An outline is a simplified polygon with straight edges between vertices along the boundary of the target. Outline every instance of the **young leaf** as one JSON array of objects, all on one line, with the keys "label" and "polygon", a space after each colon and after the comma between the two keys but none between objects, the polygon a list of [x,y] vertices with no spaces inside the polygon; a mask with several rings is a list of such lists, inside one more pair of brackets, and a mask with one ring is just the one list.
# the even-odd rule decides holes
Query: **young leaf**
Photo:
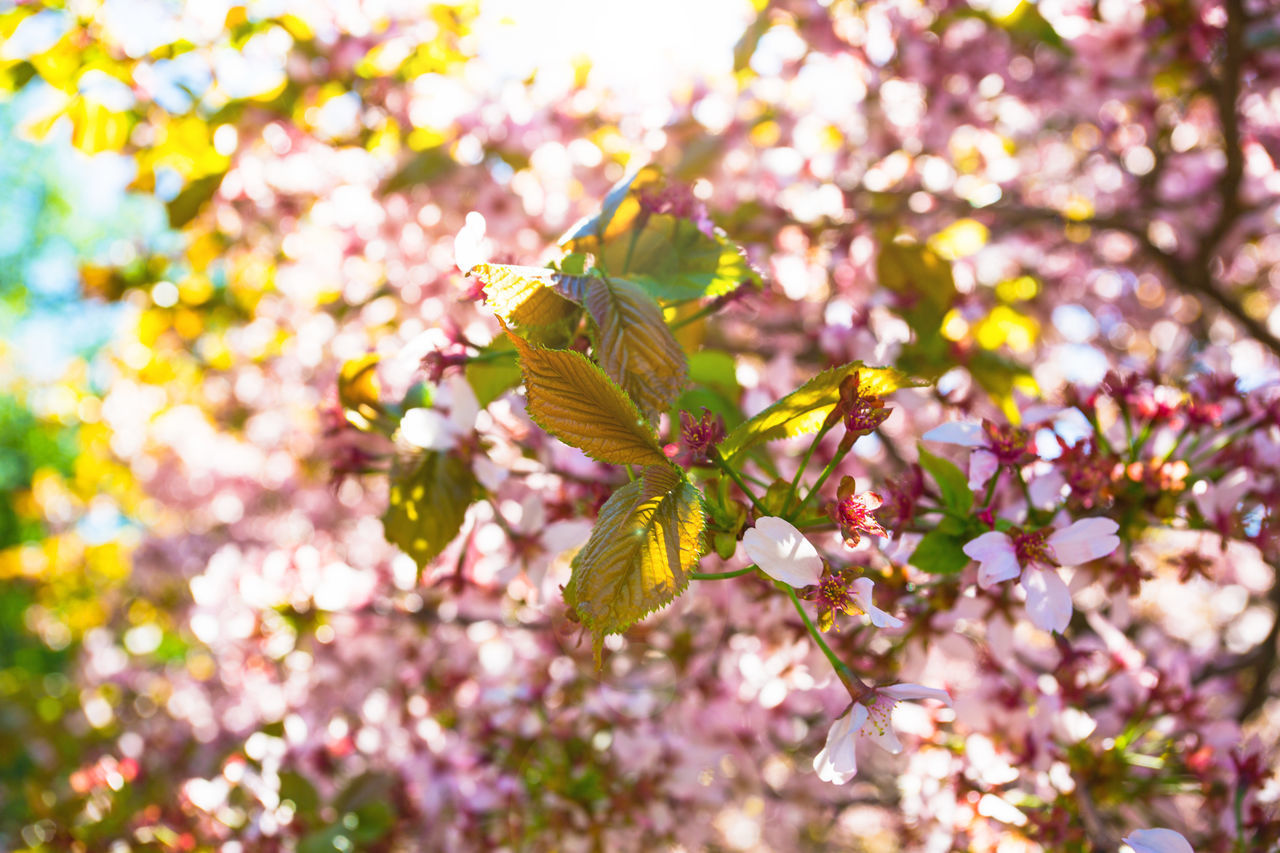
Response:
[{"label": "young leaf", "polygon": [[514,347],[506,336],[499,336],[481,350],[477,357],[468,361],[465,368],[465,377],[470,384],[480,406],[485,407],[508,390],[518,385],[521,379],[521,372],[517,361]]},{"label": "young leaf", "polygon": [[701,493],[668,464],[647,467],[641,478],[618,489],[602,508],[587,544],[575,556],[571,579],[565,590],[565,600],[592,634],[594,656],[599,667],[605,635],[622,632],[638,620],[671,602],[687,586],[689,573],[694,570],[702,554],[705,516]]},{"label": "young leaf", "polygon": [[962,551],[964,541],[936,530],[924,535],[909,560],[910,564],[926,572],[934,574],[955,574],[962,570],[969,562],[969,557]]},{"label": "young leaf", "polygon": [[660,172],[655,166],[647,166],[631,171],[612,187],[606,195],[597,215],[585,217],[574,224],[558,241],[558,245],[576,244],[574,251],[582,250],[594,252],[601,241],[615,235],[631,223],[639,209],[639,204],[631,195],[632,190],[641,188],[659,180]]},{"label": "young leaf", "polygon": [[641,289],[630,282],[597,278],[592,280],[584,302],[599,330],[599,341],[594,353],[605,372],[621,386],[651,420],[673,403],[687,382],[687,364],[684,353],[667,326],[657,303]]},{"label": "young leaf", "polygon": [[382,519],[386,538],[414,559],[424,569],[448,544],[457,534],[463,522],[467,508],[477,495],[478,485],[470,466],[457,456],[445,452],[431,451],[410,459],[406,465],[398,462],[392,472],[389,505]]},{"label": "young leaf", "polygon": [[958,513],[967,513],[972,508],[974,496],[968,484],[968,479],[956,465],[947,460],[929,453],[918,446],[919,463],[933,478],[939,489],[944,506]]},{"label": "young leaf", "polygon": [[505,322],[516,327],[525,338],[542,345],[566,344],[575,327],[579,309],[573,302],[557,293],[554,285],[558,283],[566,287],[569,277],[548,269],[483,263],[477,265],[469,272],[485,284],[485,303]]},{"label": "young leaf", "polygon": [[578,448],[594,459],[613,464],[663,465],[667,461],[649,425],[634,403],[598,366],[576,351],[546,349],[534,346],[508,331],[518,353],[527,391],[529,414],[542,428],[565,443]]},{"label": "young leaf", "polygon": [[859,373],[859,388],[865,394],[884,395],[900,388],[918,384],[893,368],[865,367],[858,361],[838,367],[827,369],[730,432],[719,448],[721,455],[727,459],[758,443],[816,432],[839,401],[839,386],[845,377],[855,372]]},{"label": "young leaf", "polygon": [[657,299],[682,300],[719,296],[731,292],[744,282],[759,280],[739,247],[717,232],[713,237],[703,233],[693,221],[664,214],[649,216],[640,230],[620,235],[604,244],[599,256],[601,265],[614,277],[622,277],[635,282]]}]

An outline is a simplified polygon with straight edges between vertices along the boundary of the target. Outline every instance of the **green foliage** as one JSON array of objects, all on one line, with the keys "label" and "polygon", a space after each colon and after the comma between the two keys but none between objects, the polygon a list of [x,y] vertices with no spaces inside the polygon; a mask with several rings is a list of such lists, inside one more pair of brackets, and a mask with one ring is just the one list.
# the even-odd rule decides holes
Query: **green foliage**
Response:
[{"label": "green foliage", "polygon": [[667,300],[685,300],[719,296],[734,290],[741,284],[758,280],[739,247],[720,235],[707,236],[691,220],[664,214],[640,218],[629,233],[604,244],[599,263],[613,275],[623,277],[640,285],[656,298]]},{"label": "green foliage", "polygon": [[918,445],[919,463],[930,475],[938,486],[943,506],[955,513],[961,515],[968,513],[973,506],[974,496],[969,486],[967,477],[954,463],[929,453]]},{"label": "green foliage", "polygon": [[965,540],[936,528],[924,535],[909,559],[910,564],[926,572],[934,574],[957,574],[969,563],[969,557],[962,550]]},{"label": "green foliage", "polygon": [[686,382],[687,364],[684,353],[664,321],[661,310],[655,301],[637,286],[626,280],[592,279],[587,291],[585,304],[598,329],[597,358],[605,372],[625,390],[651,421],[674,402]]},{"label": "green foliage", "polygon": [[465,375],[481,407],[485,407],[504,393],[519,384],[521,377],[521,371],[517,361],[515,347],[505,335],[497,337],[480,351],[478,355],[468,361],[465,370]]},{"label": "green foliage", "polygon": [[468,462],[454,454],[436,451],[429,451],[403,462],[398,461],[392,470],[388,509],[383,517],[386,538],[414,558],[420,568],[425,568],[456,536],[463,522],[467,508],[477,496],[479,486]]},{"label": "green foliage", "polygon": [[846,377],[856,372],[859,376],[859,390],[866,395],[884,395],[901,388],[916,384],[898,371],[891,368],[867,367],[860,362],[854,362],[827,369],[730,432],[718,450],[726,460],[759,443],[816,432],[839,401],[839,386]]},{"label": "green foliage", "polygon": [[518,352],[527,391],[529,414],[543,429],[598,461],[616,464],[665,465],[667,460],[651,428],[633,401],[595,364],[576,351],[546,349],[528,344],[518,336],[508,332]]},{"label": "green foliage", "polygon": [[565,277],[553,271],[493,264],[479,264],[469,272],[485,284],[485,302],[498,317],[513,327],[525,338],[533,343],[550,346],[567,344],[577,326],[580,310],[576,304],[558,293],[553,285]]},{"label": "green foliage", "polygon": [[648,467],[642,477],[619,489],[604,505],[588,542],[573,560],[573,574],[565,592],[565,600],[593,636],[593,651],[599,665],[605,635],[625,631],[631,624],[667,604],[683,591],[703,552],[704,509],[701,493],[668,464]]}]

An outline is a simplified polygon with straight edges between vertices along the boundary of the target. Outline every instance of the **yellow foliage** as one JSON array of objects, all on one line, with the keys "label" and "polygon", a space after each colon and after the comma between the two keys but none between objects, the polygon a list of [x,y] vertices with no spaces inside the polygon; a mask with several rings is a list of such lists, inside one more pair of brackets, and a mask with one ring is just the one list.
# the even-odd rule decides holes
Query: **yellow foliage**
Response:
[{"label": "yellow foliage", "polygon": [[988,350],[993,350],[1006,345],[1016,353],[1026,353],[1032,349],[1039,335],[1039,323],[1034,319],[1020,314],[1010,307],[1002,305],[992,310],[991,314],[975,326],[975,336],[979,345]]},{"label": "yellow foliage", "polygon": [[975,254],[987,243],[989,234],[987,227],[974,219],[961,219],[954,222],[933,236],[928,242],[929,247],[944,259],[952,261]]}]

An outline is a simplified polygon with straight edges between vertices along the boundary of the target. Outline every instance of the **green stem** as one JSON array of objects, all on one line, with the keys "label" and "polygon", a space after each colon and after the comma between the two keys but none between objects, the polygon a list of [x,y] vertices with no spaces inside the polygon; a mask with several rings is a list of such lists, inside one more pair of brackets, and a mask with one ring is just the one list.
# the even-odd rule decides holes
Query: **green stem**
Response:
[{"label": "green stem", "polygon": [[757,571],[757,567],[753,564],[745,568],[733,571],[714,573],[704,573],[698,572],[690,573],[689,578],[696,580],[720,580],[734,578]]},{"label": "green stem", "polygon": [[1240,781],[1237,781],[1236,793],[1234,799],[1234,815],[1237,828],[1237,832],[1235,842],[1236,853],[1245,853],[1246,849],[1245,842],[1243,816],[1243,807],[1246,791],[1244,784]]},{"label": "green stem", "polygon": [[842,461],[848,450],[837,453],[825,467],[814,484],[792,513],[788,513],[787,518],[798,518],[814,496],[818,494],[821,488],[839,463]]},{"label": "green stem", "polygon": [[802,620],[808,632],[836,671],[843,678],[851,678],[853,674],[846,664],[845,665],[827,644],[821,634],[804,609],[793,588],[783,582],[776,582],[777,586],[784,590],[791,600]]},{"label": "green stem", "polygon": [[830,425],[824,424],[812,441],[807,449],[791,483],[782,506],[784,516],[789,512],[791,503],[795,496],[800,481],[817,447],[830,429]]},{"label": "green stem", "polygon": [[759,501],[736,470],[725,461],[718,449],[713,447],[709,453],[709,458],[718,468],[727,474],[748,498],[755,509],[762,515],[769,515],[768,511]]}]

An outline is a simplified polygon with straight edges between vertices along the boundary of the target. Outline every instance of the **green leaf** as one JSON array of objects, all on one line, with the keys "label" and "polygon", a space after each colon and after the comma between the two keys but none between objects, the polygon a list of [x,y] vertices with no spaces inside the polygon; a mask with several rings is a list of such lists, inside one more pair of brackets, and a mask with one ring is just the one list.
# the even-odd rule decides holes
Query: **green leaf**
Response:
[{"label": "green leaf", "polygon": [[576,327],[580,309],[575,303],[557,293],[556,288],[586,287],[575,283],[576,276],[567,276],[549,269],[491,264],[479,264],[468,273],[479,278],[485,285],[485,302],[496,315],[533,343],[553,346],[567,343]]},{"label": "green leaf", "polygon": [[440,451],[429,451],[404,463],[398,460],[391,473],[389,505],[383,517],[386,539],[414,558],[420,568],[425,568],[449,543],[457,534],[463,522],[467,508],[475,498],[479,487],[470,466],[457,456]]},{"label": "green leaf", "polygon": [[839,386],[846,376],[859,372],[859,388],[864,394],[884,395],[901,388],[919,384],[893,368],[866,367],[858,361],[826,370],[733,430],[719,447],[721,455],[727,459],[758,443],[816,432],[839,401]]},{"label": "green leaf", "polygon": [[656,298],[667,300],[685,300],[719,296],[731,292],[744,282],[757,282],[758,278],[739,247],[720,233],[708,237],[691,220],[662,214],[648,216],[640,230],[623,234],[605,243],[597,262],[613,276],[625,278],[638,284]]},{"label": "green leaf", "polygon": [[194,179],[167,204],[169,222],[171,229],[180,229],[194,219],[219,188],[225,175],[225,171]]},{"label": "green leaf", "polygon": [[910,564],[926,572],[934,574],[955,574],[962,570],[969,562],[969,558],[962,550],[964,541],[936,530],[924,535],[909,560]]},{"label": "green leaf", "polygon": [[[657,181],[660,177],[660,171],[652,165],[631,171],[613,186],[606,195],[598,213],[579,220],[558,240],[558,244],[563,246],[573,243],[581,244],[573,250],[593,251],[592,246],[616,233],[630,224],[640,209],[634,198],[629,198],[633,189],[637,189]],[[629,202],[623,216],[617,215],[624,202]],[[614,229],[609,228],[617,219]]]},{"label": "green leaf", "polygon": [[742,392],[737,378],[734,357],[725,351],[712,349],[702,349],[689,356],[689,372],[691,382],[697,385],[703,385],[716,391],[731,401],[736,401]]},{"label": "green leaf", "polygon": [[903,296],[908,305],[900,311],[921,342],[929,341],[939,332],[944,318],[956,300],[957,293],[950,264],[923,244],[885,241],[877,258],[877,276],[880,285]]},{"label": "green leaf", "polygon": [[592,633],[594,656],[599,667],[605,635],[622,632],[648,614],[667,605],[688,586],[688,574],[695,569],[704,550],[703,534],[705,515],[701,493],[668,464],[647,467],[641,478],[622,487],[604,504],[589,539],[573,560],[573,573],[565,591],[566,603],[574,610],[584,626]]},{"label": "green leaf", "polygon": [[448,146],[441,145],[428,148],[415,154],[397,171],[384,181],[380,189],[380,194],[402,191],[418,185],[430,184],[449,174],[457,168],[457,162],[449,152]]},{"label": "green leaf", "polygon": [[661,308],[649,295],[630,282],[597,278],[592,280],[586,295],[585,304],[599,330],[599,340],[594,352],[604,371],[621,386],[651,420],[672,404],[686,384],[687,366],[684,353],[664,321]]},{"label": "green leaf", "polygon": [[967,513],[972,508],[974,496],[968,484],[968,478],[954,463],[929,453],[918,445],[919,463],[933,478],[939,489],[944,506],[958,513]]},{"label": "green leaf", "polygon": [[520,383],[521,374],[514,347],[505,335],[497,337],[482,349],[476,357],[468,361],[465,368],[465,375],[481,407],[486,407],[494,400]]},{"label": "green leaf", "polygon": [[634,403],[598,366],[576,351],[547,349],[534,346],[509,332],[518,353],[528,395],[528,413],[546,431],[598,461],[616,464],[660,465],[668,462],[650,426]]}]

